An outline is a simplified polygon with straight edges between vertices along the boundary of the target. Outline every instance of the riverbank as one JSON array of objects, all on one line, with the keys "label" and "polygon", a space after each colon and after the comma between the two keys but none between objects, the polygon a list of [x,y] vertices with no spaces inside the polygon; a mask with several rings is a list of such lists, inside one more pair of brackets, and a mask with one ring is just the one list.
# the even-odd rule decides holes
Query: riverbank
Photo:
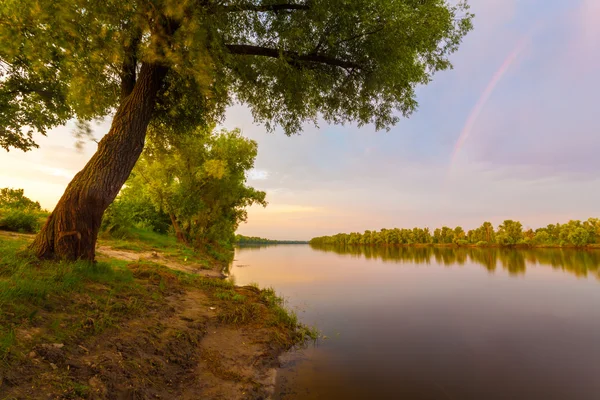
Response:
[{"label": "riverbank", "polygon": [[31,236],[0,232],[0,398],[83,398],[90,399],[135,398],[199,398],[250,399],[267,398],[272,394],[279,355],[293,346],[310,338],[313,333],[298,323],[295,315],[286,311],[281,301],[272,290],[261,290],[254,286],[237,287],[218,276],[227,262],[206,254],[191,255],[187,249],[154,246],[150,244],[105,242],[98,248],[98,264],[38,261],[25,250]]}]

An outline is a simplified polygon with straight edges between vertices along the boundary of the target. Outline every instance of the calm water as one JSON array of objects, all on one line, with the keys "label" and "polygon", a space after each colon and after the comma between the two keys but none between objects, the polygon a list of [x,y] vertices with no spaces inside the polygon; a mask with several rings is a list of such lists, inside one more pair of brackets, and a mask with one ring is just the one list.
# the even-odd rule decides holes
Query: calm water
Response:
[{"label": "calm water", "polygon": [[258,283],[262,286],[272,286],[285,297],[304,323],[317,326],[327,338],[314,347],[286,356],[276,385],[281,399],[600,399],[600,252],[548,250],[448,249],[418,248],[354,249],[350,252],[338,249],[314,249],[306,244],[238,249],[231,270],[238,284]]}]

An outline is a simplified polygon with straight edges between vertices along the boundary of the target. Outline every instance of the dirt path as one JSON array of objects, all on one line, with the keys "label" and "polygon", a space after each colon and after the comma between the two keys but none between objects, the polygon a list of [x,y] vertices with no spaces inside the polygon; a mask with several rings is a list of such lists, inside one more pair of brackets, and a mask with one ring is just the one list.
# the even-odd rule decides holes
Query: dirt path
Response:
[{"label": "dirt path", "polygon": [[115,249],[109,246],[103,245],[98,245],[96,249],[97,253],[97,259],[100,261],[111,258],[134,262],[141,261],[151,261],[165,266],[171,269],[202,276],[216,278],[223,278],[226,276],[219,271],[207,269],[203,269],[202,266],[194,263],[183,263],[166,256],[157,251],[145,252],[137,252],[129,250]]}]

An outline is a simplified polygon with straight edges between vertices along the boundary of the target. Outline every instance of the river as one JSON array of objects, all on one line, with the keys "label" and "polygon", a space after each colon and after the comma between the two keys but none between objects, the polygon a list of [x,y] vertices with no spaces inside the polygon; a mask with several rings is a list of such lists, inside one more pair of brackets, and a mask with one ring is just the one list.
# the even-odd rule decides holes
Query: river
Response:
[{"label": "river", "polygon": [[406,399],[414,400],[445,399],[570,399],[600,400],[600,251],[585,251],[550,249],[538,250],[422,248],[313,248],[308,245],[278,245],[274,246],[238,248],[230,272],[238,286],[256,282],[262,287],[273,287],[297,313],[303,323],[317,327],[324,336],[316,345],[285,355],[277,380],[277,399]]}]

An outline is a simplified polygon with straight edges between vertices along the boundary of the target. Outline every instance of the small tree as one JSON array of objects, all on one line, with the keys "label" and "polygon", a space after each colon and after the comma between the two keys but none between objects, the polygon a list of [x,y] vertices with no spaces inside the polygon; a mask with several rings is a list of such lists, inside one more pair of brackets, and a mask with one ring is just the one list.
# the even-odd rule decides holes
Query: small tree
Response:
[{"label": "small tree", "polygon": [[266,206],[265,198],[266,194],[246,185],[246,173],[253,167],[257,151],[257,143],[243,137],[239,130],[214,132],[207,129],[200,129],[195,132],[180,137],[161,130],[152,131],[151,139],[126,185],[135,191],[145,191],[156,208],[168,215],[179,241],[199,246],[207,242],[231,241],[240,222],[245,221],[247,216],[246,207],[256,203]]},{"label": "small tree", "polygon": [[522,224],[520,222],[511,220],[506,220],[499,226],[497,236],[498,243],[511,246],[519,243],[523,238]]},{"label": "small tree", "polygon": [[0,191],[0,208],[6,208],[22,210],[41,211],[41,207],[39,202],[31,200],[24,195],[24,189],[1,188]]}]

